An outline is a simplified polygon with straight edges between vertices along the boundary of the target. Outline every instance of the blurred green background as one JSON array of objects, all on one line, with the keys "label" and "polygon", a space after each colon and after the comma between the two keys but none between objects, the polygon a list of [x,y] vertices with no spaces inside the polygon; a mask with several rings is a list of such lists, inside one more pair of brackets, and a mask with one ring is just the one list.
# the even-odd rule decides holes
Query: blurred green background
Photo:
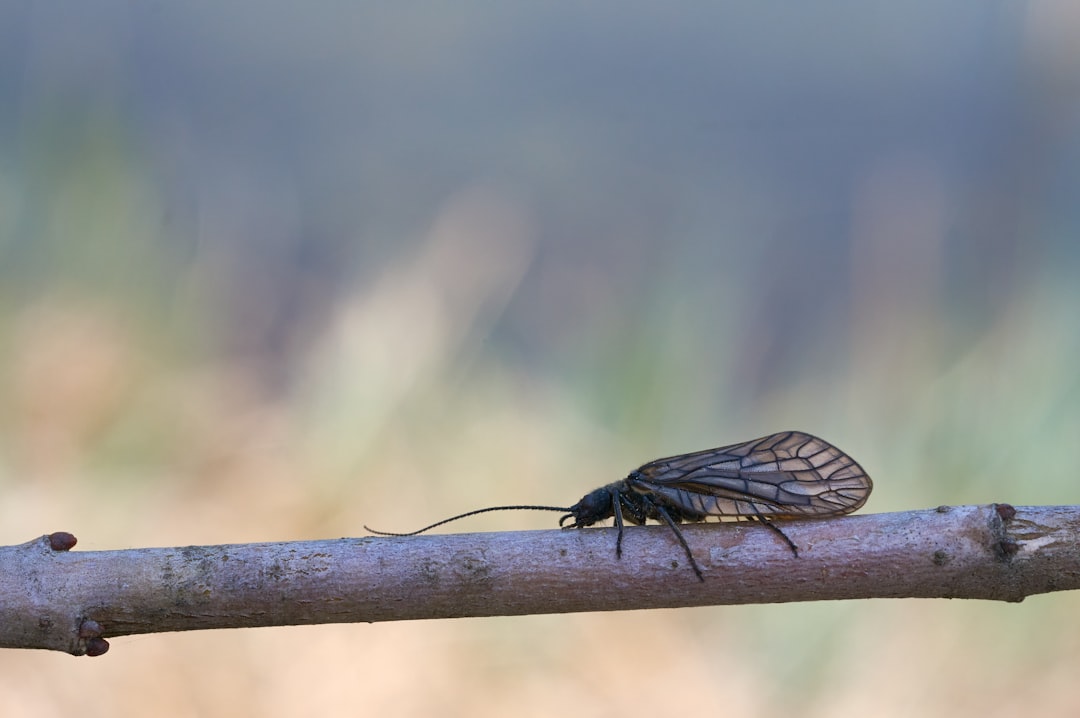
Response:
[{"label": "blurred green background", "polygon": [[[81,550],[359,536],[362,523],[400,531],[482,505],[570,502],[650,459],[796,428],[821,435],[855,456],[876,480],[867,511],[905,510],[951,503],[1080,504],[1074,453],[1080,427],[1080,103],[1080,6],[1069,2],[825,3],[383,3],[4,3],[0,16],[0,540],[11,545],[57,529],[75,533]],[[958,601],[878,601],[190,633],[120,638],[97,660],[15,650],[0,654],[0,701],[6,715],[262,716],[332,714],[477,716],[622,715],[677,709],[745,716],[1077,715],[1080,642],[1074,594],[1003,605]],[[454,531],[551,527],[549,514],[479,516]]]}]

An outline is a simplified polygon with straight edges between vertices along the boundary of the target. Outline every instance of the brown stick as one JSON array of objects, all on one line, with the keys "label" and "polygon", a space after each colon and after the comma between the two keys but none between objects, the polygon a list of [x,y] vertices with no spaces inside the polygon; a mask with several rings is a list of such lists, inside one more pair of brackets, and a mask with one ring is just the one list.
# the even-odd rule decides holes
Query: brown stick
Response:
[{"label": "brown stick", "polygon": [[685,525],[684,534],[704,572],[704,583],[698,581],[670,530],[664,526],[627,528],[621,560],[615,560],[613,528],[440,535],[399,538],[367,537],[320,541],[81,552],[67,552],[75,539],[58,533],[17,546],[0,547],[0,647],[54,649],[77,655],[104,653],[108,636],[199,629],[569,612],[886,597],[965,598],[1018,601],[1031,594],[1080,588],[1080,506],[1024,507],[994,504],[783,523],[783,529],[800,548],[798,559],[768,528],[750,523]]}]

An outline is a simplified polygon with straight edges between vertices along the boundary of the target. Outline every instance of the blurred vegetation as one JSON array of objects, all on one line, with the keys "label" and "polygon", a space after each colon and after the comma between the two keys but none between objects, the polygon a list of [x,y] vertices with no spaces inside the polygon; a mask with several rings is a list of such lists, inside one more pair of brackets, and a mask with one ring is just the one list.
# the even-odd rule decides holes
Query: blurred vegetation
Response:
[{"label": "blurred vegetation", "polygon": [[[1077,503],[1071,447],[1080,427],[1076,193],[1080,180],[1075,123],[1075,13],[900,10],[807,27],[799,16],[775,25],[753,10],[672,18],[635,6],[612,35],[608,16],[527,10],[438,23],[341,7],[332,21],[277,9],[260,28],[203,10],[112,8],[75,29],[47,10],[1,12],[27,39],[1,46],[25,73],[0,85],[12,98],[0,121],[0,521],[10,544],[56,529],[75,532],[83,549],[356,536],[364,523],[396,531],[490,503],[565,503],[653,458],[796,428],[822,435],[856,456],[877,482],[867,510],[892,511],[954,503]],[[1,656],[0,699],[16,715],[82,714],[275,715],[356,710],[403,715],[548,715],[569,705],[591,716],[684,706],[749,716],[947,713],[1074,715],[1080,634],[1066,630],[1076,596],[1037,597],[1019,606],[893,601],[272,630],[123,638],[96,661],[17,653]],[[547,514],[477,517],[461,531],[550,527]]]}]

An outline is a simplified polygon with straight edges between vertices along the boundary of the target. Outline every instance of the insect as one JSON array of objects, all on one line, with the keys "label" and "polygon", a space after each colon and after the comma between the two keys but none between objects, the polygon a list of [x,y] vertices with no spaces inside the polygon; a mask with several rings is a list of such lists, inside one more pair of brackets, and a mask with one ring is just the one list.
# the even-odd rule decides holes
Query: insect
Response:
[{"label": "insect", "polygon": [[704,581],[703,574],[678,524],[704,521],[710,517],[758,520],[779,535],[798,558],[798,547],[772,520],[834,517],[855,511],[865,503],[873,487],[870,477],[854,460],[828,442],[803,432],[788,431],[729,446],[654,460],[633,471],[625,478],[592,491],[571,507],[521,505],[488,507],[460,514],[409,533],[382,532],[363,527],[373,533],[390,536],[412,536],[465,517],[497,510],[534,510],[566,512],[558,524],[565,528],[583,528],[613,516],[617,530],[616,556],[621,559],[624,522],[642,526],[649,519],[663,522],[673,531],[698,579]]}]

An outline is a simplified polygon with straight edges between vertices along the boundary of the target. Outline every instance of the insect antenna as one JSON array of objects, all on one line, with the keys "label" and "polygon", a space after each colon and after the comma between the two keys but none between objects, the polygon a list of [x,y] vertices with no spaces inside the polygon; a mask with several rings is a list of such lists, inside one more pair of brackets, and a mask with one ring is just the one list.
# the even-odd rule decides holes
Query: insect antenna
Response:
[{"label": "insect antenna", "polygon": [[445,519],[415,531],[403,533],[389,532],[376,530],[364,525],[364,529],[374,534],[386,536],[409,536],[416,535],[450,522],[467,517],[488,512],[506,510],[533,510],[567,512],[571,510],[566,507],[560,507],[529,505],[511,505],[490,507],[474,510]]}]

